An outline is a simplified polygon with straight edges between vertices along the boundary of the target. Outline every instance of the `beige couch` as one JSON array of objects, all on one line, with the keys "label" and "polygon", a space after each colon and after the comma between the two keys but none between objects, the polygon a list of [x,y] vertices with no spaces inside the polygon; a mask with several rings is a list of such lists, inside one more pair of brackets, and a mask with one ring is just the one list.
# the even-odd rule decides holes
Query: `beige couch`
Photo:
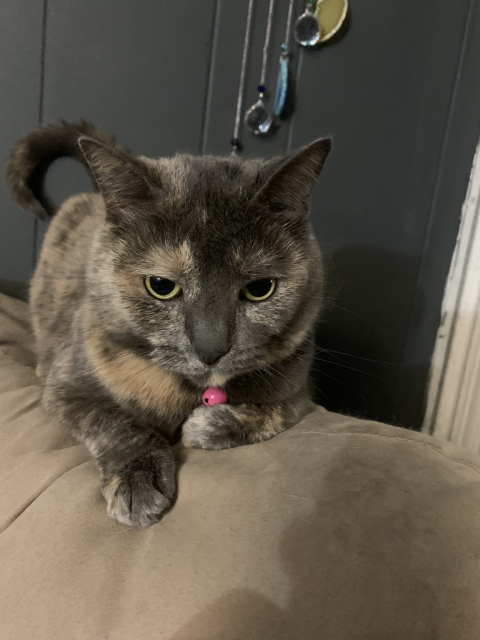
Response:
[{"label": "beige couch", "polygon": [[107,517],[97,471],[86,450],[53,424],[40,408],[26,304],[0,296],[0,318],[1,548],[0,640],[69,640],[78,639],[151,640],[479,640],[480,632],[480,458],[414,432],[318,410],[288,432],[262,444],[221,452],[183,451],[178,504],[161,523],[145,531],[128,529]]}]

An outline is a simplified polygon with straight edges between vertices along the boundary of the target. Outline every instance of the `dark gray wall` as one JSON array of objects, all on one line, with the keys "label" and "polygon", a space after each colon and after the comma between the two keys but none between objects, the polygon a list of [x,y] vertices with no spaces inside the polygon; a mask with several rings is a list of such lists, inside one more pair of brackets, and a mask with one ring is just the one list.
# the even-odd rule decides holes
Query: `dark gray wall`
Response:
[{"label": "dark gray wall", "polygon": [[[454,245],[475,145],[480,133],[480,84],[477,77],[480,60],[480,9],[476,0],[457,0],[454,6],[445,0],[352,0],[347,24],[336,40],[316,52],[294,49],[296,108],[294,117],[270,139],[258,140],[242,132],[246,154],[269,154],[292,149],[324,134],[334,134],[334,149],[314,196],[313,223],[325,254],[329,283],[327,307],[317,335],[319,350],[315,367],[318,399],[328,407],[414,427],[420,426],[429,364],[439,322],[442,293]],[[3,2],[0,11],[0,50],[2,54],[0,142],[3,155],[16,138],[43,120],[86,118],[117,135],[123,144],[144,155],[168,155],[180,151],[228,154],[234,119],[247,7],[247,0],[158,1],[106,0],[46,0],[43,9],[37,1]],[[0,278],[28,279],[44,229],[9,203],[4,191],[0,192]],[[245,108],[255,101],[269,0],[256,0],[254,26],[247,78]],[[65,161],[54,167],[48,181],[58,201],[89,184],[78,166]],[[276,0],[268,86],[274,87],[279,49],[285,26],[288,0]],[[294,15],[301,13],[302,1],[297,1]]]},{"label": "dark gray wall", "polygon": [[[3,0],[0,4],[0,153],[3,159],[17,139],[27,131],[38,126],[41,82],[42,33],[43,12],[42,4],[36,0]],[[18,281],[25,281],[31,276],[34,258],[35,226],[33,218],[21,214],[8,197],[2,178],[0,192],[0,278]]]}]

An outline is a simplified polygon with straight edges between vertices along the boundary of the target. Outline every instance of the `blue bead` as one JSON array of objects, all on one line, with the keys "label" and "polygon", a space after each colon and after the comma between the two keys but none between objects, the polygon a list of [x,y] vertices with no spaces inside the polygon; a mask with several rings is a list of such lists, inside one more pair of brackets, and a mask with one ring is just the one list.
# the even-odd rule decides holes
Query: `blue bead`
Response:
[{"label": "blue bead", "polygon": [[232,138],[231,143],[232,147],[239,149],[241,149],[241,141],[237,138]]},{"label": "blue bead", "polygon": [[265,93],[266,89],[265,86],[261,85],[259,85],[257,89],[259,93]]}]

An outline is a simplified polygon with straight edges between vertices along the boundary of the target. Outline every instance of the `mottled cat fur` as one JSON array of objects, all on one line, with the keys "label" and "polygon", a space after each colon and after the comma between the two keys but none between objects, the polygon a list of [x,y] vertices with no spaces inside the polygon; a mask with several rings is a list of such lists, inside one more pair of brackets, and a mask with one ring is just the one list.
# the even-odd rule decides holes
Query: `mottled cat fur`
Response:
[{"label": "mottled cat fur", "polygon": [[[89,448],[101,471],[109,515],[125,524],[146,527],[158,521],[173,506],[176,494],[175,458],[171,447],[182,436],[186,445],[207,449],[221,449],[264,441],[292,426],[313,408],[308,382],[313,352],[313,329],[322,301],[322,272],[320,252],[308,219],[311,193],[331,145],[329,139],[319,140],[292,155],[267,160],[184,155],[156,160],[133,156],[118,146],[115,140],[86,123],[75,124],[60,122],[31,133],[14,147],[7,166],[7,182],[12,196],[20,205],[45,219],[53,209],[42,189],[44,173],[54,159],[68,154],[87,166],[99,193],[78,195],[66,201],[52,219],[31,286],[31,313],[37,344],[39,376],[43,384],[43,405]],[[148,295],[143,280],[148,275],[166,277],[181,284],[183,296],[164,302]],[[240,299],[239,290],[248,282],[262,278],[279,279],[272,297],[258,304]],[[201,405],[202,392],[209,386],[223,386],[230,403],[208,407]]]}]

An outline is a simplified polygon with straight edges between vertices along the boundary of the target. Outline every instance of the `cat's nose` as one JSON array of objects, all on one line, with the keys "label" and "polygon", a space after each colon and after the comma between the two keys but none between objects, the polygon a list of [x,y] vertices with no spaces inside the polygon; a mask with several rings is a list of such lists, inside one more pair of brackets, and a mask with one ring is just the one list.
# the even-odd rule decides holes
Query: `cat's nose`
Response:
[{"label": "cat's nose", "polygon": [[229,348],[225,348],[211,349],[208,348],[204,349],[197,346],[195,350],[200,360],[207,365],[212,366],[223,356],[229,351]]},{"label": "cat's nose", "polygon": [[205,364],[209,366],[213,365],[231,349],[231,342],[227,328],[221,325],[216,327],[211,325],[208,328],[203,325],[199,326],[197,325],[190,335],[191,344],[199,359]]},{"label": "cat's nose", "polygon": [[186,320],[186,330],[192,346],[199,359],[206,365],[211,366],[218,362],[230,349],[232,345],[232,339],[234,326],[232,320],[229,316],[230,309],[227,305],[222,306],[211,304],[209,307],[206,305],[192,307],[187,313]]}]

